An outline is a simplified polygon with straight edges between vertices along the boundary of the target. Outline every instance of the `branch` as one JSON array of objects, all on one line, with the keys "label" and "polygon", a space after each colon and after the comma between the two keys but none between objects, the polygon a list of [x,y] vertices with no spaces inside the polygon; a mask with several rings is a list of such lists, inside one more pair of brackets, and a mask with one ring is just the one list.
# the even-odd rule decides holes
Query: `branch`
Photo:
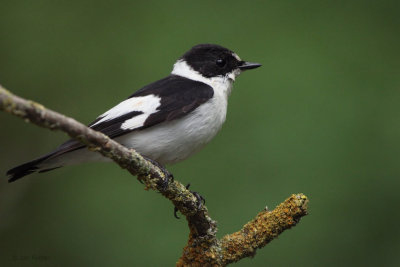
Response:
[{"label": "branch", "polygon": [[205,265],[224,266],[230,263],[238,261],[242,258],[254,255],[256,249],[263,247],[282,232],[297,224],[301,217],[307,214],[307,198],[302,194],[293,195],[271,212],[266,210],[262,211],[250,222],[245,225],[242,230],[224,237],[219,241],[216,237],[217,228],[216,222],[211,219],[205,205],[199,205],[197,197],[178,181],[168,181],[160,169],[144,158],[133,149],[126,148],[103,134],[93,130],[73,119],[48,109],[41,105],[32,101],[24,99],[14,95],[0,86],[0,109],[39,126],[53,130],[60,130],[87,146],[89,150],[98,152],[114,161],[122,168],[126,169],[133,175],[138,176],[139,180],[145,184],[145,189],[151,189],[159,192],[173,203],[173,204],[187,219],[190,231],[188,244],[184,249],[182,257],[178,261],[177,266],[201,266]]},{"label": "branch", "polygon": [[295,226],[299,221],[301,217],[307,214],[307,208],[308,200],[306,196],[302,194],[297,194],[291,196],[278,206],[272,211],[268,211],[267,208],[262,211],[251,221],[246,224],[240,231],[224,236],[221,241],[221,245],[223,253],[224,263],[228,263],[235,262],[245,257],[254,256],[256,249],[262,248],[285,230]]}]

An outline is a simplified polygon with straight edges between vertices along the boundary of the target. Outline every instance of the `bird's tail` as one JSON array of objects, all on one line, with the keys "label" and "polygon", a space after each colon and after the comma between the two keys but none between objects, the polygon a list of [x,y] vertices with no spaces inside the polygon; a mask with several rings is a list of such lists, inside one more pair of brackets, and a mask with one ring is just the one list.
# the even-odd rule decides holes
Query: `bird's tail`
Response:
[{"label": "bird's tail", "polygon": [[34,160],[28,162],[15,167],[7,171],[7,175],[9,176],[9,182],[13,182],[27,175],[37,172],[41,173],[55,169],[60,167],[45,168],[41,167],[45,161],[53,155],[53,153],[48,154]]},{"label": "bird's tail", "polygon": [[[25,176],[36,172],[41,173],[45,172],[59,168],[63,166],[68,162],[63,162],[63,156],[69,153],[69,161],[73,163],[78,159],[75,154],[68,152],[72,152],[84,147],[82,144],[74,140],[68,140],[53,151],[36,159],[15,167],[7,171],[7,175],[9,176],[9,182],[13,182]],[[64,160],[65,161],[65,156]]]}]

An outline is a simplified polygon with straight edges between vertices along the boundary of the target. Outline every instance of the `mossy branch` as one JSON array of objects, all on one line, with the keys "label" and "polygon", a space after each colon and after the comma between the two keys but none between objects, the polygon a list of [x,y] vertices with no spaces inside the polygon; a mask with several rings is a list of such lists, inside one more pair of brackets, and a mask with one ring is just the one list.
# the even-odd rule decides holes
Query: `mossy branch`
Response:
[{"label": "mossy branch", "polygon": [[307,198],[302,194],[293,195],[271,212],[266,210],[261,212],[238,232],[225,236],[220,240],[216,238],[217,227],[216,222],[211,219],[205,205],[200,206],[196,197],[184,185],[177,181],[171,181],[165,186],[165,178],[163,172],[156,166],[144,158],[133,149],[129,149],[125,147],[99,132],[95,131],[73,119],[46,108],[38,103],[18,97],[0,86],[0,109],[39,126],[53,130],[59,130],[65,132],[71,137],[85,144],[90,150],[98,152],[114,161],[122,168],[126,169],[144,183],[147,189],[156,190],[171,201],[176,208],[186,217],[190,231],[188,244],[184,249],[182,257],[177,261],[177,266],[223,266],[254,254],[256,249],[261,248],[285,230],[297,224],[300,218],[307,214]]}]

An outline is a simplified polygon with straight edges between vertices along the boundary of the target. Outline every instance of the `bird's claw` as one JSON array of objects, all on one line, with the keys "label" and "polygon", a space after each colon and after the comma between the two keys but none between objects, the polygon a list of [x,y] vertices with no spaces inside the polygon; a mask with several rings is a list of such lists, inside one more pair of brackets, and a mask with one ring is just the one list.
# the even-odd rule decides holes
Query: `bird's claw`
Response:
[{"label": "bird's claw", "polygon": [[[148,161],[152,163],[152,164],[156,166],[161,170],[164,175],[164,179],[160,180],[158,184],[159,187],[161,187],[161,190],[164,191],[167,189],[168,185],[170,182],[174,182],[174,178],[173,174],[169,172],[166,168],[156,161],[146,157],[143,157]],[[161,178],[160,176],[159,178]]]},{"label": "bird's claw", "polygon": [[190,183],[186,185],[186,189],[187,189],[196,197],[198,206],[197,207],[199,210],[202,206],[202,205],[206,203],[205,198],[203,197],[197,192],[189,190],[189,188],[191,185]]},{"label": "bird's claw", "polygon": [[160,180],[159,186],[161,187],[162,191],[165,191],[167,189],[168,185],[170,182],[174,182],[174,176],[169,171],[162,167],[158,166],[160,168],[164,175],[164,179]]},{"label": "bird's claw", "polygon": [[[187,189],[196,197],[197,201],[197,209],[200,210],[203,204],[204,206],[206,202],[206,201],[204,197],[203,197],[197,192],[196,192],[189,190],[190,184],[190,183],[186,185],[186,189]],[[181,218],[177,215],[178,209],[177,207],[174,207],[174,217],[178,219],[180,219]]]}]

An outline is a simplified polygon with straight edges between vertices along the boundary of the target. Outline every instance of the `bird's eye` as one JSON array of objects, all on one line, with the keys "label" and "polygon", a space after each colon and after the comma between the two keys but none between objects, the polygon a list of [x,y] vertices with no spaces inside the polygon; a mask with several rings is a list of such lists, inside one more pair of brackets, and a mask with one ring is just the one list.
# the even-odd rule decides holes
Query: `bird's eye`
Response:
[{"label": "bird's eye", "polygon": [[225,66],[226,62],[224,59],[218,59],[216,60],[216,64],[218,67],[222,67],[221,68]]}]

